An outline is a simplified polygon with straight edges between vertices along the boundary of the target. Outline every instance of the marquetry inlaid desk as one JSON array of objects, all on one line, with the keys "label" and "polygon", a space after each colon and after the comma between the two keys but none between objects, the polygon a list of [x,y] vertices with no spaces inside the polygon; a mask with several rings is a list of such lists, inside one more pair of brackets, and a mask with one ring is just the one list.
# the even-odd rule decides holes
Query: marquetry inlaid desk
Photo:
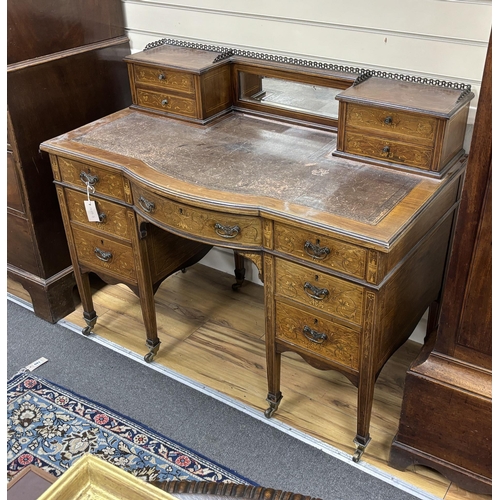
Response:
[{"label": "marquetry inlaid desk", "polygon": [[[386,361],[407,339],[428,307],[438,299],[466,161],[461,146],[449,145],[447,126],[438,113],[428,113],[423,123],[424,136],[419,136],[419,119],[413,110],[385,113],[376,135],[383,147],[382,158],[369,158],[370,153],[333,154],[337,149],[337,123],[340,135],[345,117],[353,115],[342,111],[333,128],[277,115],[276,111],[266,116],[256,105],[246,110],[235,103],[211,120],[204,115],[186,120],[160,109],[185,92],[160,67],[157,81],[141,83],[151,94],[163,92],[154,86],[170,81],[170,96],[155,101],[153,113],[140,103],[42,144],[41,149],[49,153],[87,327],[85,335],[98,328],[89,285],[88,272],[96,273],[108,283],[126,283],[140,298],[149,349],[144,359],[151,361],[159,348],[153,295],[164,278],[200,260],[214,246],[230,248],[252,261],[260,271],[265,293],[268,388],[266,416],[271,417],[280,403],[280,353],[293,350],[314,367],[341,371],[358,389],[358,414],[354,460],[358,461],[370,439],[369,428],[375,381]],[[460,91],[437,88],[434,92],[452,100],[451,110],[467,110],[470,97],[460,100]],[[160,62],[148,55],[152,70],[134,72],[134,55],[130,72],[132,86],[150,76]],[[346,124],[346,130],[366,138],[375,126],[370,108],[371,117],[365,128]],[[231,99],[254,82],[250,77],[237,79]],[[230,64],[227,75],[236,75],[241,60],[229,58],[215,65]],[[402,165],[402,147],[415,151],[408,166]],[[423,150],[436,158],[419,169],[419,158]],[[348,75],[342,84],[349,98],[353,79]],[[269,64],[259,69],[246,65],[247,74],[269,71]],[[280,78],[303,73],[281,67]],[[204,98],[195,81],[192,99]],[[418,133],[404,145],[401,137],[413,131]],[[93,202],[94,214],[87,213],[84,202]],[[343,152],[348,150],[347,135],[343,135]],[[399,148],[396,161],[389,150]],[[161,61],[163,46],[155,55]],[[363,110],[354,117],[362,121]],[[404,126],[405,112],[411,120]]]}]

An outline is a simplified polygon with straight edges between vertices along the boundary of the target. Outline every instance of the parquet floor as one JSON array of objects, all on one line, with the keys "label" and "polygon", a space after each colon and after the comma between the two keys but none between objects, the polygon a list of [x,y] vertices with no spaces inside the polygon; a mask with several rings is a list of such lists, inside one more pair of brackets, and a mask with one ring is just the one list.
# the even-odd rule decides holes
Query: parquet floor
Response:
[{"label": "parquet floor", "polygon": [[[162,343],[154,362],[190,380],[195,384],[216,391],[255,414],[262,415],[266,407],[267,388],[265,358],[263,287],[249,281],[237,292],[232,290],[233,276],[197,263],[184,273],[180,272],[164,281],[155,295],[159,336]],[[335,372],[315,370],[294,353],[285,353],[282,360],[281,389],[284,397],[273,419],[284,429],[291,429],[300,435],[348,457],[354,452],[353,440],[356,430],[356,388],[343,376]],[[397,429],[406,370],[421,348],[419,344],[409,341],[396,352],[383,369],[376,384],[371,429],[372,440],[358,465],[434,496],[446,500],[489,500],[491,496],[475,495],[462,490],[438,473],[428,468],[417,466],[402,472],[388,466],[390,446]],[[94,279],[94,306],[99,318],[93,332],[99,337],[143,356],[147,351],[140,307],[138,298],[124,285],[108,286]],[[18,284],[8,279],[8,293],[31,303],[30,295]],[[83,328],[82,312],[79,304],[75,312],[66,317],[65,321]]]}]

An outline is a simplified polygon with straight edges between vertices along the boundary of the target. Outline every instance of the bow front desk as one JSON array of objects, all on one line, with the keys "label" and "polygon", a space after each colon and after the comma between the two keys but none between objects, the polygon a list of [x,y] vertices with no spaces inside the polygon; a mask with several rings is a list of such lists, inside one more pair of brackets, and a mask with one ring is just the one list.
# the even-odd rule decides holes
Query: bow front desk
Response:
[{"label": "bow front desk", "polygon": [[[421,170],[411,164],[400,169],[400,156],[394,160],[383,150],[379,159],[367,149],[358,154],[364,140],[394,142],[385,148],[409,147],[380,130],[371,138],[369,130],[377,125],[368,119],[365,131],[354,122],[363,118],[363,110],[351,109],[352,78],[339,95],[338,127],[311,126],[303,120],[294,120],[238,107],[233,93],[231,106],[211,119],[188,112],[188,119],[179,118],[171,108],[164,111],[160,107],[183,97],[184,90],[172,90],[166,99],[139,101],[140,78],[161,70],[149,59],[150,68],[137,70],[133,55],[129,61],[135,105],[41,144],[41,149],[49,153],[86,323],[85,335],[98,328],[87,274],[96,272],[106,283],[125,283],[139,296],[147,336],[145,361],[151,361],[159,348],[153,295],[164,278],[199,261],[214,246],[229,248],[256,264],[263,282],[266,314],[267,418],[277,410],[280,400],[280,358],[283,351],[294,351],[315,368],[340,371],[358,388],[358,412],[354,459],[358,460],[370,440],[369,428],[375,381],[386,361],[407,340],[427,308],[439,298],[450,237],[465,167],[465,156],[460,148],[448,152],[448,161],[427,164]],[[417,151],[440,149],[427,139],[416,140]],[[230,65],[229,75],[241,61],[230,59],[222,62],[219,69]],[[399,133],[393,124],[405,118],[392,111],[391,133]],[[144,92],[163,93],[145,79]],[[239,79],[244,94],[255,81]],[[85,210],[85,203],[93,202],[93,217]],[[429,120],[423,122],[427,134]],[[157,78],[161,84],[170,78]]]}]

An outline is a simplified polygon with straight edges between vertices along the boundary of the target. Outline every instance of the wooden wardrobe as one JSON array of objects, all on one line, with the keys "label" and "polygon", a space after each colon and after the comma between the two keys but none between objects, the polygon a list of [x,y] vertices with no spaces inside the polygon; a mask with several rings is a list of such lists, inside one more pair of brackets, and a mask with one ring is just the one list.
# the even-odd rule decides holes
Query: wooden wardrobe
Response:
[{"label": "wooden wardrobe", "polygon": [[56,322],[74,310],[72,291],[75,283],[48,156],[39,150],[39,143],[130,105],[131,101],[127,70],[123,58],[130,53],[129,39],[125,35],[123,8],[120,0],[8,0],[7,5],[7,264],[8,277],[20,283],[30,294],[36,315],[50,322]]},{"label": "wooden wardrobe", "polygon": [[490,37],[470,152],[447,273],[445,280],[437,329],[429,335],[420,355],[407,372],[399,427],[391,448],[390,465],[402,470],[413,464],[420,464],[433,468],[465,490],[481,494],[491,494],[492,488],[492,102],[492,80],[491,41]]}]

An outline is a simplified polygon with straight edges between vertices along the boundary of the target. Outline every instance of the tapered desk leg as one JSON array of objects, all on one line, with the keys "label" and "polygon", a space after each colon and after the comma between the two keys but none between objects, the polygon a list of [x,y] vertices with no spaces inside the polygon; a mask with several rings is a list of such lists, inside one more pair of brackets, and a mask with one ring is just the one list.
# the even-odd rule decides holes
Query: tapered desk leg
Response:
[{"label": "tapered desk leg", "polygon": [[74,272],[83,310],[83,316],[87,326],[82,329],[82,334],[87,336],[91,334],[97,320],[97,315],[94,309],[91,290],[90,286],[89,273],[82,273],[78,270]]},{"label": "tapered desk leg", "polygon": [[264,413],[268,419],[274,414],[277,409],[282,398],[280,390],[281,353],[277,353],[275,339],[275,304],[272,287],[275,280],[274,275],[273,257],[269,255],[264,255],[264,275],[267,277],[264,283],[265,297],[266,323],[266,359],[268,386],[268,393],[266,401],[270,404]]},{"label": "tapered desk leg", "polygon": [[375,377],[373,373],[362,374],[361,375],[358,390],[357,417],[357,432],[354,441],[356,448],[352,458],[354,462],[359,462],[360,459],[371,439],[369,432],[372,408],[373,404]]},{"label": "tapered desk leg", "polygon": [[146,345],[150,351],[144,356],[144,360],[148,363],[152,361],[159,349],[160,343],[157,332],[157,326],[153,284],[149,262],[148,251],[146,226],[139,219],[139,239],[132,242],[137,264],[137,280],[138,292],[146,335]]}]

